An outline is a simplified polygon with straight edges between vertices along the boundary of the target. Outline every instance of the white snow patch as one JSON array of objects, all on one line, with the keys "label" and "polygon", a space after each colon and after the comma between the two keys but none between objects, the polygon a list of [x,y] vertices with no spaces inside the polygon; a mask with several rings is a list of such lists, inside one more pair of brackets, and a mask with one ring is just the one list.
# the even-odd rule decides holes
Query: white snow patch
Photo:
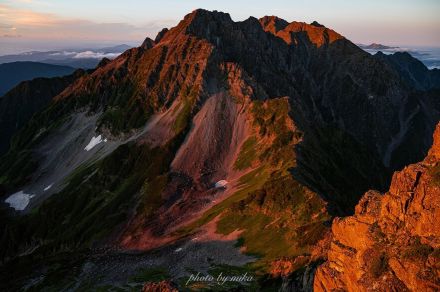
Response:
[{"label": "white snow patch", "polygon": [[184,249],[182,248],[177,248],[175,251],[176,253],[182,251]]},{"label": "white snow patch", "polygon": [[16,210],[20,210],[20,211],[25,209],[29,203],[31,198],[32,198],[36,195],[33,195],[27,194],[22,191],[20,191],[18,192],[13,194],[6,199],[5,202],[9,204],[10,206]]},{"label": "white snow patch", "polygon": [[215,183],[215,188],[225,188],[228,183],[226,180],[221,180]]},{"label": "white snow patch", "polygon": [[53,185],[54,184],[52,184],[48,185],[48,186],[44,188],[44,191],[46,191],[50,189]]},{"label": "white snow patch", "polygon": [[96,137],[92,137],[89,143],[84,149],[84,150],[89,151],[97,145],[102,142],[103,142],[102,137],[103,136],[99,135]]}]

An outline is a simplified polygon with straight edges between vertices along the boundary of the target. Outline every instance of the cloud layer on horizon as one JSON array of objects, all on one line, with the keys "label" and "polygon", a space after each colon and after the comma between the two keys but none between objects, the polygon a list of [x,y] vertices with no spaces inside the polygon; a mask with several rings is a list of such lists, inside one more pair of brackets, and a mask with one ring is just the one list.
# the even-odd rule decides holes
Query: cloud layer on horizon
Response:
[{"label": "cloud layer on horizon", "polygon": [[23,9],[17,8],[4,4],[0,4],[0,38],[20,38],[30,40],[50,40],[107,41],[137,41],[141,42],[146,36],[153,36],[163,28],[175,24],[171,21],[152,21],[139,26],[126,23],[101,23],[83,19],[69,19],[60,17],[53,14],[36,12],[28,9]]},{"label": "cloud layer on horizon", "polygon": [[98,51],[85,50],[87,51],[81,51],[77,52],[73,51],[65,51],[52,53],[49,55],[54,56],[63,56],[75,59],[91,58],[96,59],[108,58],[111,59],[115,58],[123,52],[114,53],[110,53]]}]

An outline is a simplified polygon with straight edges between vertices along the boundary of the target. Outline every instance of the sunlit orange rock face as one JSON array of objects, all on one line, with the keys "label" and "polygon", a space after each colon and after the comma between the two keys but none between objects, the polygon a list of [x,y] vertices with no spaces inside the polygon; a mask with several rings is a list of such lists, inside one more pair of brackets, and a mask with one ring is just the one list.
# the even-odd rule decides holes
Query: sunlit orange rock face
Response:
[{"label": "sunlit orange rock face", "polygon": [[367,192],[356,207],[354,216],[334,219],[332,229],[333,237],[328,254],[328,261],[318,268],[314,282],[314,291],[440,291],[440,124],[438,124],[434,136],[434,142],[432,147],[424,161],[409,166],[394,174],[389,191],[384,195],[374,191]]},{"label": "sunlit orange rock face", "polygon": [[172,286],[170,282],[168,281],[163,281],[159,282],[149,282],[145,284],[142,290],[142,292],[178,292],[178,290]]},{"label": "sunlit orange rock face", "polygon": [[270,32],[279,37],[289,44],[298,44],[298,42],[304,41],[305,36],[311,43],[319,47],[326,44],[330,44],[339,39],[343,39],[343,36],[332,30],[316,22],[309,24],[301,22],[295,22],[289,23],[284,20],[274,16],[267,16],[260,19],[260,22],[264,30]]}]

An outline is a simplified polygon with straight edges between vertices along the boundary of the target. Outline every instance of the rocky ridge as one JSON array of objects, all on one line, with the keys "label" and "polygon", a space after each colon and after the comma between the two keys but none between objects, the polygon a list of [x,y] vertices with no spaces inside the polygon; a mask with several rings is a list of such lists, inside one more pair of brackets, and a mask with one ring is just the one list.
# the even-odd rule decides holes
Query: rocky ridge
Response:
[{"label": "rocky ridge", "polygon": [[337,218],[333,221],[332,230],[333,237],[328,255],[328,261],[317,269],[314,284],[314,291],[418,291],[438,291],[440,287],[440,227],[439,223],[440,215],[440,124],[438,124],[434,136],[434,143],[426,158],[421,162],[409,166],[394,174],[389,191],[383,195],[375,191],[369,191],[362,198],[356,208],[355,216],[343,218]]}]

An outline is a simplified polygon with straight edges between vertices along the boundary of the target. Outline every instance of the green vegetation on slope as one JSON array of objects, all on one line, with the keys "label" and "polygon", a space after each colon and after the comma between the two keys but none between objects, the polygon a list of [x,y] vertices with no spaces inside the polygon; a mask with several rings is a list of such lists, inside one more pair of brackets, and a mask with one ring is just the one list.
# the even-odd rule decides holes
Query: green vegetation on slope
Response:
[{"label": "green vegetation on slope", "polygon": [[181,94],[182,102],[180,107],[175,110],[179,110],[174,121],[173,125],[173,129],[175,133],[179,133],[186,128],[189,122],[190,122],[191,114],[195,101],[199,91],[199,88],[195,86],[193,87],[187,86],[186,88],[182,89]]},{"label": "green vegetation on slope", "polygon": [[293,257],[310,253],[310,248],[320,239],[325,228],[324,222],[329,219],[325,212],[324,204],[317,195],[307,190],[297,182],[289,175],[279,176],[273,173],[262,188],[250,194],[245,198],[233,203],[223,214],[217,225],[217,231],[223,234],[228,234],[236,230],[242,230],[240,237],[247,253],[259,255],[261,259],[257,265],[266,268],[271,261],[283,257]]},{"label": "green vegetation on slope", "polygon": [[[253,161],[258,161],[259,166],[241,177],[238,185],[238,189],[234,194],[205,212],[200,219],[179,231],[180,234],[188,234],[195,231],[199,227],[220,216],[217,226],[217,232],[225,234],[238,230],[242,232],[237,243],[249,254],[255,255],[260,258],[252,267],[267,272],[271,262],[280,258],[310,254],[311,248],[323,235],[326,228],[324,223],[329,219],[326,211],[324,202],[315,194],[294,180],[289,170],[296,165],[294,145],[299,142],[302,136],[299,132],[292,130],[288,123],[289,118],[288,111],[289,106],[287,100],[281,98],[265,101],[254,101],[252,109],[255,127],[258,132],[244,142],[234,167],[241,170],[251,167]],[[262,140],[270,143],[257,142]]]},{"label": "green vegetation on slope", "polygon": [[234,168],[238,170],[242,170],[247,168],[251,166],[252,162],[256,159],[256,152],[255,148],[257,143],[257,140],[255,136],[251,136],[253,137],[248,138],[243,144],[238,157],[234,165]]}]

